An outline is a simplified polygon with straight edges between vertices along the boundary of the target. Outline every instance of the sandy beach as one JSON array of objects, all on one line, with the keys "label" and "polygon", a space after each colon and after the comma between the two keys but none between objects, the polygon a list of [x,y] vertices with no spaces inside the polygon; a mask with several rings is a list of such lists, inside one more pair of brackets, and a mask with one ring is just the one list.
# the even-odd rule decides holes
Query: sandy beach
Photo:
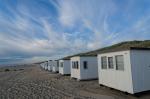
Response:
[{"label": "sandy beach", "polygon": [[85,81],[77,81],[73,79],[70,79],[70,76],[63,76],[59,74],[49,72],[49,71],[42,70],[39,65],[31,65],[29,66],[25,66],[9,67],[1,68],[0,71],[0,99],[127,99],[150,99],[150,92],[140,94],[138,97],[115,90],[113,90],[107,87],[101,86],[99,86],[98,81],[99,80]]}]

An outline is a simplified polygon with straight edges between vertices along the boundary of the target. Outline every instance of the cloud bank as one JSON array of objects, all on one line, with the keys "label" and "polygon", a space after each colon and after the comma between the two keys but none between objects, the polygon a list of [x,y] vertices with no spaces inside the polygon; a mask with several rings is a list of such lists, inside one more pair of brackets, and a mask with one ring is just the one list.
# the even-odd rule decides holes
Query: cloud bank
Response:
[{"label": "cloud bank", "polygon": [[76,53],[95,49],[109,45],[115,43],[126,40],[139,40],[150,39],[150,12],[150,6],[149,8],[150,1],[146,0],[127,0],[123,1],[115,0],[81,0],[23,0],[12,0],[14,1],[6,0],[0,0],[2,2],[0,5],[0,64],[20,62],[25,63],[39,61],[47,59],[55,58],[59,58],[66,55],[70,55]]}]

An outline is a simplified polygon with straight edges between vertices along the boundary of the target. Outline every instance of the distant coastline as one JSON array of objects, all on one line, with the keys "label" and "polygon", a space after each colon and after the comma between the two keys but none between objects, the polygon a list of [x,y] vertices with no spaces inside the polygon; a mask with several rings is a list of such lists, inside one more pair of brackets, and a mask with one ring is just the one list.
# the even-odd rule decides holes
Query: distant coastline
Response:
[{"label": "distant coastline", "polygon": [[14,67],[21,66],[25,66],[27,64],[0,64],[0,68],[7,67]]}]

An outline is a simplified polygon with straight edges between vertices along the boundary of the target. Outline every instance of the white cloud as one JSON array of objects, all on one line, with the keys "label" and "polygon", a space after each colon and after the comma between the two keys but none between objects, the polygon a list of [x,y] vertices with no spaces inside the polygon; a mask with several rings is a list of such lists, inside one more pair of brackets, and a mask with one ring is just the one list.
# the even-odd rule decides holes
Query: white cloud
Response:
[{"label": "white cloud", "polygon": [[[47,58],[52,57],[58,58],[62,56],[80,52],[83,51],[94,49],[108,45],[117,42],[124,40],[134,39],[138,38],[142,38],[142,35],[147,34],[150,29],[148,24],[150,19],[147,17],[141,18],[135,23],[130,26],[125,26],[123,30],[116,31],[120,24],[114,24],[113,29],[109,22],[109,18],[114,15],[115,15],[116,11],[120,11],[115,3],[111,0],[92,0],[94,1],[88,0],[60,0],[57,2],[49,1],[54,5],[58,11],[58,17],[54,18],[56,19],[52,21],[50,13],[48,16],[40,15],[33,14],[29,8],[23,4],[16,7],[17,11],[8,6],[9,11],[14,14],[14,20],[8,18],[9,20],[4,15],[0,13],[0,57],[8,57],[12,56],[21,57],[19,56],[26,57],[30,58],[23,61],[34,61]],[[129,10],[131,9],[126,9],[126,14]],[[65,31],[68,29],[70,31]]]},{"label": "white cloud", "polygon": [[[82,1],[77,1],[79,0],[73,1],[68,0],[64,1],[61,1],[59,5],[61,6],[59,10],[60,14],[60,22],[66,26],[72,26],[72,23],[74,26],[77,22],[81,22],[84,23],[84,26],[89,29],[94,33],[91,38],[93,38],[93,40],[86,42],[89,42],[88,46],[87,46],[90,50],[92,47],[92,49],[100,47],[105,39],[104,38],[106,37],[107,27],[105,30],[106,24],[105,22],[104,24],[104,19],[109,15],[114,12],[116,8],[115,9],[115,4],[109,0],[108,0],[105,2],[101,0],[97,1],[95,0],[91,2],[90,0]],[[104,37],[102,36],[106,36]]]},{"label": "white cloud", "polygon": [[15,22],[14,26],[15,24],[17,28],[23,31],[24,31],[29,28],[29,25],[28,20],[19,16],[17,16],[15,21],[14,24]]},{"label": "white cloud", "polygon": [[76,21],[79,17],[78,18],[79,14],[78,16],[79,12],[78,14],[79,10],[75,10],[78,9],[76,5],[75,3],[74,5],[74,1],[67,0],[65,1],[59,1],[60,5],[59,9],[58,7],[60,17],[59,18],[60,22],[65,26],[69,26],[69,27],[74,25],[74,21],[75,23]]}]

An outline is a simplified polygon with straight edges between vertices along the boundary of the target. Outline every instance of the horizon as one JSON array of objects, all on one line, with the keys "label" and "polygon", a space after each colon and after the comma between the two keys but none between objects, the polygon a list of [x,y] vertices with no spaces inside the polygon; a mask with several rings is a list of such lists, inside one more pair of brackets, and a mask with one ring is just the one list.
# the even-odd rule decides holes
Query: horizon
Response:
[{"label": "horizon", "polygon": [[0,65],[7,64],[22,64],[42,61],[46,60],[55,59],[66,56],[75,54],[80,52],[84,52],[104,47],[121,42],[125,41],[140,40],[150,40],[150,5],[150,1],[148,0],[112,0],[82,0],[84,1],[76,0],[12,0],[14,1],[6,0],[1,0],[0,7]]}]

